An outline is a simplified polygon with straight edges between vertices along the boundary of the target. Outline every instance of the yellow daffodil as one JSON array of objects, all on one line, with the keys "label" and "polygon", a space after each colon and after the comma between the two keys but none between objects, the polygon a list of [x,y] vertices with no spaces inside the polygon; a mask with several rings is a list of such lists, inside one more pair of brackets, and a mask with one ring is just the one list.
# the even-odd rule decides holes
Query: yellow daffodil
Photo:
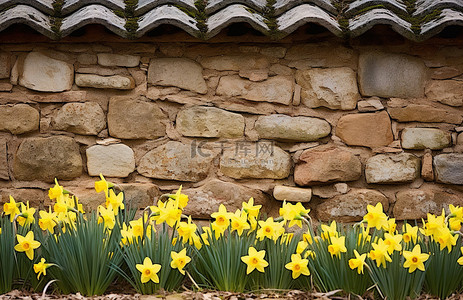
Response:
[{"label": "yellow daffodil", "polygon": [[347,248],[345,246],[345,236],[338,237],[334,237],[334,236],[330,238],[331,243],[332,244],[328,245],[328,250],[332,257],[335,256],[340,256],[340,253],[347,252]]},{"label": "yellow daffodil", "polygon": [[123,226],[121,230],[120,229],[121,237],[121,244],[123,245],[127,245],[133,242],[134,235],[131,228],[129,227],[124,223],[123,222]]},{"label": "yellow daffodil", "polygon": [[[132,229],[133,238],[143,237],[144,226],[142,217],[141,219],[140,217],[139,219],[130,221],[129,223]],[[149,237],[151,233],[152,227],[151,225],[148,225],[146,229],[146,233],[144,234]]]},{"label": "yellow daffodil", "polygon": [[197,237],[196,232],[197,228],[196,224],[192,223],[191,216],[188,217],[188,222],[179,222],[177,229],[178,234],[182,239],[183,244],[187,242],[191,245],[193,245]]},{"label": "yellow daffodil", "polygon": [[64,188],[58,184],[58,182],[56,178],[55,179],[55,186],[49,189],[48,195],[51,200],[56,199],[56,198],[64,193]]},{"label": "yellow daffodil", "polygon": [[276,240],[284,233],[284,221],[282,222],[275,222],[271,216],[267,220],[263,221],[258,221],[258,223],[260,227],[257,232],[256,236],[259,240],[263,240],[265,238]]},{"label": "yellow daffodil", "polygon": [[349,266],[352,270],[357,269],[358,274],[363,274],[364,270],[363,269],[365,262],[365,261],[367,254],[365,253],[361,255],[359,254],[357,250],[354,249],[354,252],[355,258],[350,259],[348,263],[349,263]]},{"label": "yellow daffodil", "polygon": [[109,188],[113,187],[114,185],[113,183],[106,181],[106,180],[102,174],[100,172],[100,181],[96,181],[95,184],[95,189],[97,193],[99,193],[103,191],[105,192],[105,196],[108,197],[108,192]]},{"label": "yellow daffodil", "polygon": [[396,221],[395,223],[395,218],[391,218],[387,220],[387,226],[386,230],[391,234],[395,234],[397,226]]},{"label": "yellow daffodil", "polygon": [[247,266],[247,269],[246,274],[250,274],[254,269],[256,269],[260,272],[265,272],[264,268],[268,266],[268,262],[264,260],[265,254],[265,250],[258,251],[253,247],[251,246],[248,251],[248,255],[246,256],[242,256],[241,259]]},{"label": "yellow daffodil", "polygon": [[10,202],[4,203],[3,209],[5,215],[10,215],[10,220],[12,223],[16,215],[20,213],[20,211],[18,207],[18,202],[17,204],[12,196],[9,196],[9,198]]},{"label": "yellow daffodil", "polygon": [[313,242],[312,234],[311,233],[309,228],[306,233],[303,234],[303,240],[310,244],[314,243]]},{"label": "yellow daffodil", "polygon": [[306,241],[302,240],[303,241],[299,241],[297,245],[296,252],[297,254],[301,254],[308,246],[309,245]]},{"label": "yellow daffodil", "polygon": [[113,189],[112,189],[110,190],[109,191],[109,195],[106,200],[108,204],[107,207],[111,206],[115,216],[117,216],[120,208],[122,210],[124,209],[124,205],[123,200],[124,200],[124,196],[123,192],[121,192],[116,195]]},{"label": "yellow daffodil", "polygon": [[231,232],[236,231],[237,231],[238,235],[241,236],[244,230],[250,229],[250,225],[247,221],[247,215],[244,211],[238,210],[237,209],[233,215],[231,215],[230,223],[231,231]]},{"label": "yellow daffodil", "polygon": [[300,254],[292,254],[291,257],[291,262],[286,264],[285,268],[291,271],[292,271],[292,278],[294,279],[298,278],[301,274],[304,275],[309,276],[310,272],[307,266],[308,264],[308,259],[302,259]]},{"label": "yellow daffodil", "polygon": [[404,242],[408,244],[408,242],[409,244],[412,240],[414,244],[415,243],[417,242],[418,227],[416,226],[412,226],[408,223],[404,225],[402,237]]},{"label": "yellow daffodil", "polygon": [[25,206],[22,202],[21,205],[21,211],[17,218],[17,221],[19,225],[24,226],[31,223],[35,222],[34,213],[35,215],[35,208],[31,208],[29,207],[29,203],[28,200]]},{"label": "yellow daffodil", "polygon": [[404,263],[404,268],[409,268],[409,273],[413,272],[417,269],[423,271],[425,270],[424,266],[424,262],[429,258],[429,254],[423,253],[421,253],[421,248],[419,244],[414,247],[412,251],[403,251],[403,255],[406,260]]},{"label": "yellow daffodil", "polygon": [[116,220],[115,219],[115,214],[112,208],[111,207],[107,208],[104,207],[100,205],[98,208],[98,209],[100,216],[98,219],[98,224],[102,223],[103,222],[104,223],[104,227],[109,229],[111,230],[114,228]]},{"label": "yellow daffodil", "polygon": [[387,246],[388,244],[388,253],[392,255],[393,251],[401,251],[402,249],[401,240],[402,242],[402,236],[401,234],[393,235],[389,233],[385,233],[384,238],[384,242]]},{"label": "yellow daffodil", "polygon": [[322,239],[327,240],[330,238],[328,237],[338,237],[337,226],[336,221],[332,221],[330,225],[322,224],[321,227],[322,231],[321,235]]},{"label": "yellow daffodil", "polygon": [[456,207],[450,203],[449,208],[450,213],[449,218],[455,218],[461,221],[463,221],[463,207],[457,206]]},{"label": "yellow daffodil", "polygon": [[189,199],[187,195],[181,193],[182,187],[181,185],[174,195],[171,195],[171,198],[177,201],[177,205],[180,209],[184,209],[187,206]]},{"label": "yellow daffodil", "polygon": [[[463,265],[463,256],[462,257],[460,257],[457,261],[458,264]],[[461,247],[460,250],[462,254],[463,255],[463,247]]]},{"label": "yellow daffodil", "polygon": [[423,222],[424,224],[424,234],[427,236],[436,236],[443,227],[447,227],[445,225],[445,211],[443,210],[441,215],[436,216],[432,214],[428,213],[427,216],[427,222]]},{"label": "yellow daffodil", "polygon": [[367,223],[367,227],[370,228],[376,228],[378,231],[382,228],[388,228],[387,216],[386,215],[383,211],[383,207],[380,201],[375,205],[377,206],[368,205],[367,208],[367,214],[363,217],[363,221]]},{"label": "yellow daffodil", "polygon": [[222,204],[220,204],[219,209],[219,211],[217,212],[212,213],[211,216],[211,217],[216,219],[215,220],[213,223],[215,223],[215,226],[219,228],[224,229],[228,228],[228,227],[230,223],[230,219],[233,213],[227,212],[226,207]]},{"label": "yellow daffodil", "polygon": [[183,275],[185,275],[185,271],[183,269],[187,263],[188,263],[192,260],[191,259],[190,257],[186,255],[186,249],[184,248],[178,253],[174,251],[171,252],[171,257],[172,259],[170,267],[174,269],[177,268],[179,272]]},{"label": "yellow daffodil", "polygon": [[434,235],[435,240],[439,243],[441,252],[444,248],[448,247],[448,249],[449,254],[453,246],[455,246],[458,238],[458,235],[452,235],[452,233],[449,228],[445,227],[442,227],[441,229],[437,231]]},{"label": "yellow daffodil", "polygon": [[18,242],[17,246],[16,244],[14,248],[14,249],[19,252],[25,252],[27,256],[30,260],[33,260],[34,254],[34,249],[37,249],[42,244],[39,242],[34,240],[34,233],[30,230],[24,237],[18,234],[16,235]]},{"label": "yellow daffodil", "polygon": [[40,262],[33,265],[34,272],[37,273],[37,279],[39,279],[41,274],[43,274],[45,277],[46,275],[46,269],[54,264],[44,263],[46,262],[45,258],[41,258],[41,260]]},{"label": "yellow daffodil", "polygon": [[49,212],[43,211],[39,211],[39,214],[40,218],[38,221],[39,227],[43,230],[47,230],[51,233],[55,232],[54,231],[54,227],[56,226],[57,222],[57,215],[55,212],[51,213],[51,207],[49,207]]},{"label": "yellow daffodil", "polygon": [[302,223],[303,217],[308,215],[309,209],[305,209],[299,201],[296,205],[294,205],[290,203],[286,203],[286,201],[284,201],[282,206],[279,211],[281,217],[283,217],[285,221],[289,221],[288,227],[292,227],[292,226],[296,225],[302,228]]},{"label": "yellow daffodil", "polygon": [[162,224],[164,221],[169,227],[174,227],[176,223],[180,221],[182,210],[178,208],[178,207],[175,200],[170,199],[164,203],[163,204],[160,200],[158,203],[158,209],[159,215],[156,219],[156,224]]},{"label": "yellow daffodil", "polygon": [[245,202],[242,203],[242,207],[243,211],[247,213],[249,219],[250,218],[257,218],[261,209],[262,205],[254,205],[254,200],[252,196],[248,201],[247,203]]},{"label": "yellow daffodil", "polygon": [[389,247],[382,239],[378,239],[377,243],[372,243],[372,246],[374,250],[371,250],[368,255],[370,259],[375,260],[378,268],[381,264],[385,269],[386,267],[386,261],[391,262],[392,260],[388,253],[388,249]]},{"label": "yellow daffodil", "polygon": [[150,280],[154,282],[155,283],[159,283],[159,278],[157,274],[160,270],[162,265],[158,264],[153,264],[150,258],[149,257],[145,257],[143,264],[138,264],[136,265],[136,269],[141,272],[141,283],[145,283],[150,281]]}]

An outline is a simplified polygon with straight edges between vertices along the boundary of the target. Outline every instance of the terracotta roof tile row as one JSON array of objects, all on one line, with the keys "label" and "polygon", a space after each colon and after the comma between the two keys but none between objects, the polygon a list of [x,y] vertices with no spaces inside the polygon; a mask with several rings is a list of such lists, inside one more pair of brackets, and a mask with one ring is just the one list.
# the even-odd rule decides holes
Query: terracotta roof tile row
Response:
[{"label": "terracotta roof tile row", "polygon": [[306,23],[315,23],[327,29],[337,36],[352,37],[359,36],[376,25],[390,25],[395,31],[411,40],[424,40],[438,33],[448,26],[452,25],[463,26],[463,0],[385,0],[352,0],[348,1],[332,0],[176,0],[98,0],[92,1],[82,0],[0,0],[0,32],[14,24],[25,24],[52,39],[59,39],[86,25],[101,24],[116,34],[128,38],[136,38],[163,24],[173,25],[197,37],[205,39],[211,38],[233,23],[247,23],[260,32],[278,38],[288,35]]}]

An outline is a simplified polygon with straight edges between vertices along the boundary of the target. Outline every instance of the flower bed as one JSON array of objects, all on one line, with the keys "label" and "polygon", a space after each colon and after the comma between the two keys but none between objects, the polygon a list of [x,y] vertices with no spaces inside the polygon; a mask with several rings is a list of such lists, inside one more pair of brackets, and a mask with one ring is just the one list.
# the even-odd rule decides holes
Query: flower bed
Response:
[{"label": "flower bed", "polygon": [[[307,209],[300,204],[283,203],[278,218],[262,218],[259,205],[254,205],[252,198],[243,203],[241,211],[229,212],[223,204],[211,217],[215,220],[208,226],[200,228],[182,211],[188,203],[188,196],[181,193],[181,188],[174,194],[162,195],[157,204],[146,208],[141,217],[135,219],[135,210],[126,207],[123,191],[102,177],[95,184],[96,191],[105,193],[107,203],[99,206],[96,212],[85,213],[77,197],[56,183],[48,192],[55,204],[47,210],[38,212],[27,203],[17,203],[11,196],[0,219],[0,295],[15,288],[39,292],[51,286],[61,294],[80,293],[87,296],[102,295],[115,280],[123,280],[141,294],[155,294],[161,290],[176,291],[185,283],[198,290],[204,288],[237,293],[262,290],[294,290],[326,292],[338,290],[347,295],[362,295],[374,293],[383,298],[394,299],[415,298],[423,292],[443,298],[461,290],[463,277],[463,263],[460,228],[463,221],[463,208],[449,205],[449,214],[429,215],[421,228],[406,222],[400,227],[384,213],[380,202],[375,206],[369,205],[363,221],[352,226],[342,226],[334,222],[313,227]],[[302,229],[295,232],[287,231],[294,226]]]}]

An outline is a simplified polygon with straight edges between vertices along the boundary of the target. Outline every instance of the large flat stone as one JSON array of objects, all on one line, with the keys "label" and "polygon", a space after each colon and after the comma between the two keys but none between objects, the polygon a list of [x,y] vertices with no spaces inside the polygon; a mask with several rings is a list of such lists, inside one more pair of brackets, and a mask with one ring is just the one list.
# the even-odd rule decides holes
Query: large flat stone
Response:
[{"label": "large flat stone", "polygon": [[414,150],[425,149],[438,150],[443,149],[451,145],[451,138],[450,133],[442,131],[443,130],[432,128],[406,128],[402,130],[401,138],[401,142],[402,148],[407,149],[416,149]]},{"label": "large flat stone", "polygon": [[171,141],[150,151],[143,156],[140,161],[137,170],[143,176],[154,178],[196,182],[206,178],[211,167],[212,163],[219,152],[202,148],[201,151],[195,151],[193,145],[189,145],[178,142]]},{"label": "large flat stone", "polygon": [[385,212],[389,207],[389,201],[383,194],[378,191],[369,189],[353,189],[345,194],[339,195],[325,201],[317,206],[317,215],[320,220],[325,222],[335,220],[339,222],[354,222],[361,221],[367,212],[367,206],[371,205],[375,206],[379,201],[382,205]]},{"label": "large flat stone", "polygon": [[245,124],[244,117],[240,114],[234,113],[214,107],[194,106],[181,110],[177,115],[176,124],[176,128],[178,132],[185,136],[196,137],[215,137],[232,138],[243,137]]},{"label": "large flat stone", "polygon": [[10,56],[9,54],[4,52],[0,52],[0,79],[9,78],[10,76],[11,65],[10,60]]},{"label": "large flat stone", "polygon": [[7,180],[9,180],[9,172],[7,154],[7,145],[6,140],[2,139],[0,139],[0,179]]},{"label": "large flat stone", "polygon": [[368,159],[365,168],[365,175],[367,183],[392,183],[411,182],[418,178],[420,173],[420,159],[412,154],[406,153],[401,153],[399,154],[379,154]]},{"label": "large flat stone", "polygon": [[255,69],[263,69],[268,68],[269,64],[268,59],[262,56],[256,55],[221,55],[219,56],[205,57],[200,60],[200,62],[204,68],[217,70],[222,71],[235,71]]},{"label": "large flat stone", "polygon": [[352,153],[342,149],[326,146],[322,146],[304,151],[299,158],[300,162],[296,165],[294,173],[294,179],[296,184],[304,186],[315,184],[334,182],[354,181],[360,178],[362,173],[362,166],[360,160]]},{"label": "large flat stone", "polygon": [[375,96],[387,98],[392,97],[409,98],[420,97],[424,96],[424,89],[427,77],[428,70],[421,59],[408,55],[376,52],[368,52],[360,55],[359,60],[359,72],[358,70],[360,91],[365,96]]},{"label": "large flat stone", "polygon": [[76,74],[75,79],[76,85],[80,87],[89,87],[101,89],[114,89],[127,90],[135,88],[135,82],[133,78],[129,76],[116,75],[112,76],[102,76],[91,74]]},{"label": "large flat stone", "polygon": [[278,185],[274,187],[273,193],[273,197],[277,200],[281,201],[300,202],[310,202],[312,195],[312,189],[308,188],[302,188]]},{"label": "large flat stone", "polygon": [[452,153],[450,154],[441,154],[434,156],[434,165],[436,178],[438,182],[462,185],[463,183],[463,154]]},{"label": "large flat stone", "polygon": [[185,214],[190,215],[194,218],[209,219],[211,213],[218,211],[220,204],[225,205],[228,211],[234,212],[238,209],[241,209],[243,202],[247,202],[250,197],[253,197],[255,205],[262,205],[262,212],[269,213],[273,210],[276,210],[278,205],[269,199],[269,197],[259,190],[250,188],[234,183],[221,181],[217,179],[212,179],[200,187],[196,188],[182,190],[183,193],[189,196],[189,202],[184,211]]},{"label": "large flat stone", "polygon": [[322,119],[307,117],[291,117],[286,115],[274,114],[267,116],[262,116],[258,118],[255,124],[255,128],[258,133],[260,138],[267,139],[272,139],[296,141],[315,141],[329,135],[331,131],[331,127],[329,123]]},{"label": "large flat stone", "polygon": [[135,170],[135,159],[133,150],[125,144],[112,144],[110,145],[96,145],[89,147],[86,151],[88,172],[90,176],[97,176],[101,173],[103,176],[112,177],[126,177]]},{"label": "large flat stone", "polygon": [[202,94],[207,94],[207,86],[202,74],[202,68],[199,64],[192,60],[184,58],[155,58],[150,61],[148,72],[148,83],[164,86],[175,86],[184,89],[193,91]]},{"label": "large flat stone", "polygon": [[346,144],[353,146],[363,146],[372,148],[386,146],[393,141],[393,136],[390,119],[388,113],[384,111],[376,113],[348,114],[339,119],[336,129],[336,135],[343,140]]},{"label": "large flat stone", "polygon": [[19,83],[20,85],[33,90],[45,92],[60,92],[71,89],[73,82],[74,72],[73,65],[63,61],[52,58],[38,52],[30,52],[25,58],[21,66],[23,67],[19,71]]},{"label": "large flat stone", "polygon": [[103,66],[110,67],[116,66],[125,67],[137,67],[139,63],[140,59],[140,56],[126,55],[117,54],[103,53],[99,53],[98,55],[97,53],[98,60],[98,64]]},{"label": "large flat stone", "polygon": [[291,167],[291,158],[289,154],[280,148],[276,146],[271,142],[263,142],[254,143],[246,142],[237,143],[235,148],[225,150],[220,160],[220,171],[225,175],[236,179],[249,178],[255,178],[260,179],[264,178],[275,179],[282,179],[289,176]]},{"label": "large flat stone", "polygon": [[253,82],[241,78],[237,75],[230,76],[221,76],[216,92],[219,95],[230,97],[237,97],[248,100],[255,101],[263,101],[288,105],[291,103],[294,87],[294,82],[291,77],[285,76],[275,76],[261,82]]},{"label": "large flat stone", "polygon": [[322,106],[332,109],[350,110],[355,109],[360,96],[358,92],[356,76],[355,72],[349,68],[344,67],[342,68],[316,69],[300,70],[296,72],[296,82],[302,87],[301,96],[301,103],[309,107],[314,108]]},{"label": "large flat stone", "polygon": [[460,112],[452,111],[448,109],[437,108],[429,105],[421,104],[405,103],[397,99],[397,101],[392,101],[392,100],[388,102],[387,110],[391,118],[396,120],[400,122],[422,122],[437,123],[441,122],[445,123],[460,124],[463,122],[463,117]]},{"label": "large flat stone", "polygon": [[458,107],[463,106],[463,81],[453,80],[433,80],[428,83],[426,87],[426,96],[429,100],[436,101],[440,102],[447,105],[454,106]]},{"label": "large flat stone", "polygon": [[106,118],[102,108],[97,102],[86,102],[84,103],[67,103],[54,115],[52,122],[52,127],[57,130],[63,130],[84,135],[96,135],[106,127]]},{"label": "large flat stone", "polygon": [[167,118],[156,103],[122,97],[114,97],[110,99],[108,113],[108,128],[111,136],[124,139],[154,139],[165,135],[166,131],[166,126],[164,122],[168,119]]},{"label": "large flat stone", "polygon": [[13,171],[14,177],[18,180],[23,180],[27,181],[36,180],[51,182],[56,178],[65,180],[69,180],[80,176],[82,172],[82,159],[80,153],[78,144],[72,138],[63,136],[54,136],[46,138],[37,137],[25,139],[20,145],[14,158],[13,167]]},{"label": "large flat stone", "polygon": [[38,111],[34,108],[26,104],[17,104],[12,106],[6,105],[0,105],[0,131],[7,131],[17,135],[29,132],[39,130],[39,121],[40,115]]}]

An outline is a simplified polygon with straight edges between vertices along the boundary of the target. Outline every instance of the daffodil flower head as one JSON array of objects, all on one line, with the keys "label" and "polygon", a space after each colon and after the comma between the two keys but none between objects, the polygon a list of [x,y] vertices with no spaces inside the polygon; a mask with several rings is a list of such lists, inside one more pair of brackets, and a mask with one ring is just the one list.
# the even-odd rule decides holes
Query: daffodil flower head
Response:
[{"label": "daffodil flower head", "polygon": [[418,227],[416,226],[411,226],[410,224],[406,223],[403,227],[403,232],[402,237],[404,242],[408,244],[408,242],[409,244],[412,240],[414,244],[415,243],[417,242],[418,232]]},{"label": "daffodil flower head", "polygon": [[98,219],[98,224],[103,223],[104,223],[104,227],[109,229],[111,230],[114,228],[116,220],[115,219],[115,213],[112,208],[113,207],[106,208],[100,205],[98,208],[98,209],[100,216]]},{"label": "daffodil flower head", "polygon": [[21,205],[21,212],[17,218],[19,225],[24,226],[28,224],[34,223],[35,221],[34,215],[36,210],[34,209],[36,208],[30,208],[29,205],[29,201],[27,201],[25,206],[22,202]]},{"label": "daffodil flower head", "polygon": [[38,221],[39,227],[43,230],[47,230],[51,233],[55,232],[54,231],[54,227],[58,224],[57,217],[57,213],[53,212],[51,212],[51,207],[49,207],[49,211],[48,212],[44,211],[39,211],[39,215],[40,217]]},{"label": "daffodil flower head", "polygon": [[183,275],[185,275],[185,270],[183,270],[186,264],[190,262],[191,258],[186,254],[186,247],[179,252],[172,251],[171,254],[172,261],[171,262],[171,268],[176,269]]},{"label": "daffodil flower head", "polygon": [[458,235],[452,235],[452,233],[448,227],[443,227],[434,234],[434,236],[435,240],[439,243],[441,251],[447,247],[448,249],[449,254],[453,246],[455,246],[458,238]]},{"label": "daffodil flower head", "polygon": [[436,235],[438,235],[440,230],[441,230],[445,227],[445,211],[443,211],[441,215],[436,216],[432,214],[428,213],[427,216],[427,222],[424,222],[424,234],[427,236],[431,236],[436,237]]},{"label": "daffodil flower head", "polygon": [[321,235],[322,239],[327,240],[331,237],[338,237],[338,234],[336,221],[333,220],[329,226],[325,224],[322,224],[321,227],[322,233]]},{"label": "daffodil flower head", "polygon": [[244,230],[250,229],[250,225],[247,221],[247,213],[244,213],[246,212],[237,209],[233,215],[231,215],[230,225],[231,229],[231,232],[236,231],[237,231],[238,235],[241,236]]},{"label": "daffodil flower head", "polygon": [[406,260],[404,263],[404,268],[409,268],[409,273],[413,272],[417,269],[423,271],[425,270],[424,266],[424,262],[429,258],[429,254],[423,253],[421,253],[421,248],[419,244],[416,244],[412,251],[403,251],[403,255]]},{"label": "daffodil flower head", "polygon": [[[463,257],[462,255],[457,261],[458,264],[463,265]],[[463,248],[463,247],[461,247],[460,250],[463,256]]]},{"label": "daffodil flower head", "polygon": [[55,186],[49,189],[48,195],[51,200],[55,199],[60,195],[64,193],[64,188],[58,184],[58,182],[56,178],[55,179]]},{"label": "daffodil flower head", "polygon": [[292,271],[292,278],[294,279],[298,278],[301,274],[306,276],[310,276],[310,272],[307,265],[308,265],[308,259],[302,259],[300,254],[292,254],[291,257],[291,262],[286,264],[285,268],[291,271]]},{"label": "daffodil flower head", "polygon": [[248,201],[247,203],[245,202],[242,203],[242,209],[248,214],[248,218],[257,218],[261,209],[262,205],[254,205],[254,200],[252,196]]},{"label": "daffodil flower head", "polygon": [[257,232],[256,236],[259,240],[263,240],[265,238],[271,239],[275,241],[284,233],[284,221],[280,222],[275,222],[271,216],[267,220],[263,221],[258,221],[259,227],[260,227]]},{"label": "daffodil flower head", "polygon": [[100,181],[96,181],[95,184],[95,189],[97,193],[99,193],[103,191],[105,192],[105,196],[108,197],[108,192],[109,188],[113,187],[114,185],[113,183],[106,181],[106,180],[102,174],[100,172]]},{"label": "daffodil flower head", "polygon": [[350,259],[348,263],[349,263],[349,266],[352,270],[357,269],[358,274],[363,274],[364,271],[363,266],[364,268],[365,261],[367,254],[365,253],[361,255],[359,254],[357,250],[354,249],[354,252],[355,258]]},{"label": "daffodil flower head", "polygon": [[20,211],[18,207],[19,203],[16,203],[16,202],[12,196],[10,194],[9,199],[10,201],[6,203],[5,202],[3,208],[5,216],[6,215],[10,215],[10,220],[12,223],[16,215],[20,213]]},{"label": "daffodil flower head", "polygon": [[332,257],[334,256],[338,256],[339,257],[341,252],[342,253],[347,252],[347,248],[345,246],[345,236],[338,237],[334,237],[334,236],[330,238],[331,243],[332,244],[328,245],[328,250]]},{"label": "daffodil flower head", "polygon": [[451,218],[455,218],[461,221],[463,221],[463,207],[457,206],[455,207],[454,205],[450,204],[449,206],[450,216]]},{"label": "daffodil flower head", "polygon": [[157,274],[160,270],[162,265],[158,264],[153,264],[150,258],[149,257],[145,257],[143,264],[138,264],[137,263],[136,268],[140,273],[141,271],[141,283],[146,283],[150,281],[150,280],[154,282],[155,283],[159,283],[159,278]]},{"label": "daffodil flower head", "polygon": [[309,244],[304,240],[300,241],[299,241],[297,245],[296,252],[297,254],[301,254],[306,248],[307,250],[307,248]]},{"label": "daffodil flower head", "polygon": [[388,250],[389,246],[382,239],[378,239],[377,243],[372,243],[373,250],[370,251],[368,257],[369,255],[369,258],[376,261],[377,266],[378,268],[381,264],[385,269],[386,267],[386,261],[391,262],[392,260],[388,253]]},{"label": "daffodil flower head", "polygon": [[254,269],[256,269],[260,272],[264,273],[265,272],[264,268],[268,266],[268,262],[264,260],[265,254],[265,250],[258,251],[253,247],[251,246],[248,250],[248,255],[246,256],[242,256],[241,259],[247,266],[247,269],[246,274],[250,274]]},{"label": "daffodil flower head", "polygon": [[174,195],[171,196],[172,199],[176,200],[177,204],[178,207],[183,210],[187,205],[189,200],[188,195],[183,194],[181,193],[182,187],[181,185]]},{"label": "daffodil flower head", "polygon": [[230,223],[230,219],[233,214],[229,212],[227,212],[226,207],[222,204],[220,204],[219,209],[219,211],[217,212],[212,213],[210,217],[215,218],[215,221],[213,222],[217,228],[225,229],[228,228],[228,227]]},{"label": "daffodil flower head", "polygon": [[192,223],[191,216],[188,217],[188,222],[179,222],[178,224],[177,231],[178,235],[182,238],[182,242],[184,243],[189,242],[190,245],[193,245],[196,234],[197,226],[196,224]]},{"label": "daffodil flower head", "polygon": [[389,226],[386,215],[383,211],[383,207],[380,201],[375,205],[377,206],[368,205],[367,208],[367,214],[363,217],[363,221],[368,223],[367,224],[367,228],[375,228],[379,230],[382,228],[388,228]]},{"label": "daffodil flower head", "polygon": [[109,204],[105,207],[109,208],[107,207],[111,206],[116,216],[118,215],[119,209],[123,210],[124,208],[124,196],[123,192],[121,192],[116,195],[113,189],[109,190],[109,195],[106,200],[106,203]]},{"label": "daffodil flower head", "polygon": [[45,276],[46,276],[46,269],[55,264],[46,263],[46,262],[45,258],[41,258],[41,260],[40,262],[33,265],[34,272],[37,273],[37,279],[39,279],[42,274]]},{"label": "daffodil flower head", "polygon": [[14,249],[19,252],[25,252],[27,256],[30,260],[33,260],[34,254],[34,249],[37,249],[42,244],[39,242],[34,240],[34,232],[30,231],[25,235],[27,236],[22,236],[18,234],[16,235],[18,242],[17,246],[16,244],[14,248]]},{"label": "daffodil flower head", "polygon": [[401,251],[402,249],[401,240],[402,242],[402,235],[400,234],[394,235],[389,233],[385,233],[384,238],[384,242],[387,246],[388,244],[388,253],[392,255],[393,251]]}]

